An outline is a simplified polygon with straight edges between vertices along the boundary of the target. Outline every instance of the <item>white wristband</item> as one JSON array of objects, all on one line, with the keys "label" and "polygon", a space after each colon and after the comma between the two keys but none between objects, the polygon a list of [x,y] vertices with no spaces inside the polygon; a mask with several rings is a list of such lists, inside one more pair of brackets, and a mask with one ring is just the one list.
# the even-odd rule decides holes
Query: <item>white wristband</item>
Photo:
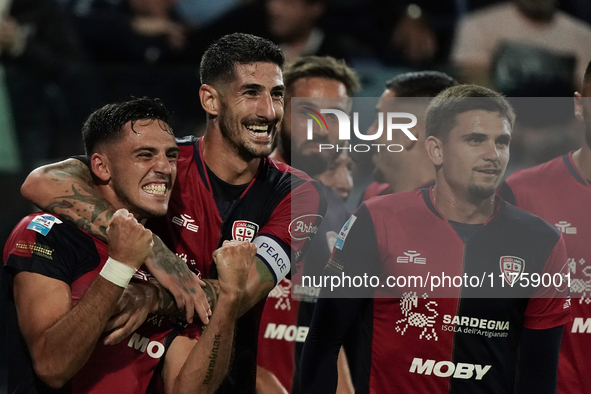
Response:
[{"label": "white wristband", "polygon": [[106,262],[101,271],[100,274],[103,278],[122,288],[126,288],[136,271],[137,270],[110,257],[109,257]]}]

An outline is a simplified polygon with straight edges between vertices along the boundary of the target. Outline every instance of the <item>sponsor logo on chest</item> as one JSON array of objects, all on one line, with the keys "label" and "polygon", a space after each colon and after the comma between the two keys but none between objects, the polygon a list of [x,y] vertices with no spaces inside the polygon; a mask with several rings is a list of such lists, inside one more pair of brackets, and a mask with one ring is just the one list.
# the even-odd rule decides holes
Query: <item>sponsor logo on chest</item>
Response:
[{"label": "sponsor logo on chest", "polygon": [[290,224],[288,230],[290,235],[293,239],[298,240],[310,239],[310,237],[316,234],[318,230],[318,226],[314,224],[318,218],[322,219],[322,216],[314,214],[308,214],[295,218]]},{"label": "sponsor logo on chest", "polygon": [[584,333],[591,334],[591,318],[576,317],[573,319],[572,330],[571,328],[571,333]]},{"label": "sponsor logo on chest", "polygon": [[131,337],[128,343],[128,346],[135,349],[147,354],[151,357],[156,359],[161,358],[165,351],[165,348],[163,344],[157,341],[150,341],[148,337],[143,337],[136,333],[134,333]]},{"label": "sponsor logo on chest", "polygon": [[409,372],[412,373],[428,375],[434,375],[438,377],[450,377],[458,379],[470,379],[481,380],[487,372],[491,369],[492,365],[485,365],[465,363],[454,363],[450,361],[438,361],[429,359],[425,360],[421,358],[414,358],[410,366]]},{"label": "sponsor logo on chest", "polygon": [[298,342],[302,343],[305,341],[309,328],[310,327],[291,325],[269,323],[265,330],[264,338],[268,339],[283,340],[290,342]]}]

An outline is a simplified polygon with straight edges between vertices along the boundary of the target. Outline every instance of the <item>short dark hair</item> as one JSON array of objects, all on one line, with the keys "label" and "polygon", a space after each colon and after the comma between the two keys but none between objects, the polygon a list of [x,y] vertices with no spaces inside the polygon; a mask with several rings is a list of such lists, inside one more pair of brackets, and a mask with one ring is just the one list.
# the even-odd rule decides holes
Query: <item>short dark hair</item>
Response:
[{"label": "short dark hair", "polygon": [[345,61],[336,59],[329,56],[306,56],[297,59],[285,66],[283,73],[284,83],[288,93],[296,81],[303,78],[324,78],[337,81],[343,83],[347,91],[347,96],[352,97],[360,88],[359,78],[354,70],[346,65]]},{"label": "short dark hair", "polygon": [[[127,122],[131,122],[132,131],[136,121],[146,119],[159,120],[169,125],[171,115],[164,105],[161,100],[157,98],[141,97],[125,101],[108,104],[93,112],[86,120],[82,128],[82,136],[87,157],[89,157],[95,152],[98,145],[105,142],[114,142],[123,136],[123,127]],[[165,130],[172,133],[172,129],[169,127]]]},{"label": "short dark hair", "polygon": [[242,33],[234,33],[223,36],[212,44],[205,52],[201,60],[200,67],[200,78],[202,84],[214,84],[217,82],[226,82],[231,81],[234,77],[234,69],[236,64],[248,64],[260,62],[267,63],[273,63],[277,65],[281,68],[284,62],[284,56],[279,46],[268,40],[254,35]]},{"label": "short dark hair", "polygon": [[497,113],[509,121],[512,128],[515,121],[515,114],[513,109],[503,95],[490,89],[476,85],[458,85],[449,88],[438,94],[431,102],[426,112],[426,133],[427,137],[433,136],[443,140],[455,126],[457,115],[470,111],[477,110],[482,110]]},{"label": "short dark hair", "polygon": [[431,71],[420,71],[418,72],[409,72],[400,74],[386,82],[386,88],[395,92],[397,97],[434,97],[442,91],[459,83],[456,80],[443,72]]}]

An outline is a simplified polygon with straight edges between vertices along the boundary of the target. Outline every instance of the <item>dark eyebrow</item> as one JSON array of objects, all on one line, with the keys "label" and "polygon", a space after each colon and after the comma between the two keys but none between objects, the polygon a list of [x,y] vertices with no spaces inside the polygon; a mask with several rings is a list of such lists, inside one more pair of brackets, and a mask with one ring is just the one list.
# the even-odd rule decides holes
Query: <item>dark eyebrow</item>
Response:
[{"label": "dark eyebrow", "polygon": [[[143,151],[147,151],[153,154],[155,154],[159,151],[156,148],[147,146],[143,146],[145,147],[140,147],[134,150],[133,153],[137,153]],[[180,148],[176,147],[171,147],[170,149],[169,147],[166,151],[167,154],[172,152],[176,153],[180,152]]]},{"label": "dark eyebrow", "polygon": [[274,87],[270,90],[273,92],[278,91],[284,92],[286,91],[286,87],[283,85],[278,85]]},{"label": "dark eyebrow", "polygon": [[[264,86],[259,84],[252,83],[250,84],[246,84],[241,86],[240,89],[243,90],[254,90],[258,92],[266,90]],[[270,90],[273,92],[280,91],[284,92],[285,90],[285,86],[283,85],[277,85]]]},{"label": "dark eyebrow", "polygon": [[464,135],[463,139],[468,140],[474,138],[487,138],[487,134],[481,133],[474,132]]}]

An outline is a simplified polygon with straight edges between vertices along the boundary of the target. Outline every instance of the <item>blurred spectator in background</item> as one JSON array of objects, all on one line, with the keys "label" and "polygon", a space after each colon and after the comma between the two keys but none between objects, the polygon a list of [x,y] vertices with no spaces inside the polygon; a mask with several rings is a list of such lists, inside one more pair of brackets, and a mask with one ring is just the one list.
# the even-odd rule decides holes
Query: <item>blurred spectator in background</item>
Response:
[{"label": "blurred spectator in background", "polygon": [[74,17],[78,31],[85,46],[94,60],[101,63],[142,63],[155,64],[180,62],[186,45],[186,32],[187,28],[180,20],[174,10],[175,0],[72,0],[66,5]]},{"label": "blurred spectator in background", "polygon": [[348,23],[337,26],[332,25],[330,29],[326,28],[325,18],[329,12],[328,0],[256,0],[254,1],[245,1],[238,7],[228,7],[231,11],[220,17],[210,26],[192,31],[190,42],[192,49],[187,51],[187,55],[197,60],[209,41],[229,32],[239,31],[269,38],[282,47],[288,62],[300,56],[314,55],[321,56],[329,55],[348,62],[357,57],[372,56],[372,48],[367,45],[350,33]]},{"label": "blurred spectator in background", "polygon": [[378,35],[377,39],[379,48],[380,58],[388,65],[403,65],[415,67],[420,67],[437,63],[441,64],[447,60],[451,45],[455,26],[458,16],[464,11],[466,0],[443,0],[437,1],[421,0],[387,1],[375,0],[373,6]]},{"label": "blurred spectator in background", "polygon": [[[514,0],[484,8],[468,15],[460,22],[452,52],[452,60],[458,67],[463,81],[480,84],[487,86],[500,85],[494,87],[506,94],[527,96],[540,95],[559,95],[566,91],[561,81],[567,79],[568,89],[579,83],[574,76],[583,75],[585,66],[591,57],[591,27],[582,21],[576,19],[557,9],[557,0]],[[549,81],[549,87],[531,86],[532,83]],[[531,91],[523,88],[527,85],[538,89]],[[570,75],[564,76],[565,68]]]},{"label": "blurred spectator in background", "polygon": [[190,25],[197,28],[202,28],[217,22],[220,17],[238,7],[242,4],[243,0],[218,0],[214,1],[192,0],[178,0],[175,6],[175,9],[181,19]]},{"label": "blurred spectator in background", "polygon": [[320,21],[327,11],[328,5],[326,0],[265,0],[268,28],[270,37],[282,47],[287,60],[292,60],[300,56],[315,55],[321,56],[328,55],[338,58],[350,60],[356,53],[361,51],[361,45],[353,38],[347,35],[321,28]]},{"label": "blurred spectator in background", "polygon": [[[197,71],[199,60],[187,55],[192,46],[188,45],[190,26],[180,20],[175,10],[176,0],[71,0],[65,5],[73,18],[85,48],[93,60],[100,65],[101,79],[107,101],[116,101],[122,98],[147,96],[158,97],[165,101],[173,114],[172,126],[178,134],[196,134],[204,118],[198,96],[200,83]],[[203,49],[213,41],[212,39],[202,43]]]},{"label": "blurred spectator in background", "polygon": [[79,135],[79,130],[85,115],[91,108],[95,98],[92,79],[88,69],[85,65],[84,55],[78,39],[67,18],[55,0],[12,0],[8,13],[0,16],[0,60],[6,69],[6,81],[12,105],[12,110],[23,162],[27,169],[33,168],[49,159],[78,153],[82,151]]},{"label": "blurred spectator in background", "polygon": [[563,10],[579,18],[587,23],[591,23],[591,2],[587,0],[561,0],[560,5]]}]

